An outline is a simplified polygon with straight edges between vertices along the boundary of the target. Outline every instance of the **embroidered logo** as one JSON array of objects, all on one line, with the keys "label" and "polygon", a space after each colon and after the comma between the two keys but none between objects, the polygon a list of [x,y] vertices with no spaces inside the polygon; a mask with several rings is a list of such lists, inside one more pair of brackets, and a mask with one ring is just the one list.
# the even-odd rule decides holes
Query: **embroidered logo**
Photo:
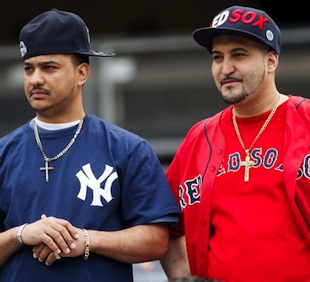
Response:
[{"label": "embroidered logo", "polygon": [[[82,169],[76,175],[80,182],[80,190],[77,196],[80,200],[86,201],[87,189],[88,186],[93,192],[93,199],[91,205],[94,206],[103,206],[102,202],[102,198],[108,203],[113,199],[111,190],[113,182],[118,178],[117,172],[113,172],[113,167],[106,165],[104,171],[101,176],[97,180],[93,173],[89,163],[82,167]],[[102,189],[101,185],[104,181],[104,186]]]},{"label": "embroidered logo", "polygon": [[211,24],[211,27],[215,28],[224,24],[227,20],[232,23],[236,23],[240,22],[246,25],[250,25],[250,26],[258,28],[260,30],[264,30],[265,28],[264,24],[269,22],[269,19],[264,17],[264,16],[253,11],[248,11],[244,12],[244,11],[240,9],[238,9],[231,11],[231,15],[230,16],[230,11],[227,10],[217,15],[213,20]]},{"label": "embroidered logo", "polygon": [[27,48],[24,42],[22,40],[20,43],[20,47],[21,57],[24,57],[27,53]]}]

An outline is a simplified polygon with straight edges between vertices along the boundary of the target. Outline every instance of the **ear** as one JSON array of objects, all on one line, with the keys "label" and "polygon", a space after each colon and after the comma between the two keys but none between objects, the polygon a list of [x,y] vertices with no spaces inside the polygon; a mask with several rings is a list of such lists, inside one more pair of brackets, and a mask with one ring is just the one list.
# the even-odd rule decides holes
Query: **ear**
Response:
[{"label": "ear", "polygon": [[279,62],[279,56],[276,51],[272,50],[268,52],[266,56],[267,56],[267,61],[268,59],[267,63],[268,69],[269,72],[273,72],[277,69]]},{"label": "ear", "polygon": [[82,86],[83,85],[85,84],[88,79],[88,78],[90,74],[90,68],[89,64],[85,63],[83,63],[79,65],[76,70],[78,75],[78,84]]}]

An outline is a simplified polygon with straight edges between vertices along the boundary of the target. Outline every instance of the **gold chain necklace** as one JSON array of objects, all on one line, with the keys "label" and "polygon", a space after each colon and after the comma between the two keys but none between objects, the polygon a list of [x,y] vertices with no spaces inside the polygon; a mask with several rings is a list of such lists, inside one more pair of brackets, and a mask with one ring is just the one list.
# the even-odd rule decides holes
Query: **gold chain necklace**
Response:
[{"label": "gold chain necklace", "polygon": [[267,118],[265,122],[256,136],[253,141],[250,147],[247,150],[241,137],[241,136],[237,123],[234,108],[232,111],[232,119],[235,131],[240,144],[244,150],[246,155],[245,159],[246,160],[241,162],[241,166],[245,167],[244,177],[244,181],[247,182],[249,181],[249,172],[250,168],[254,165],[254,160],[253,162],[250,158],[250,154],[253,147],[264,131],[275,113],[280,103],[280,94],[274,107]]},{"label": "gold chain necklace", "polygon": [[50,158],[46,156],[45,152],[44,152],[42,143],[40,139],[37,124],[35,118],[34,121],[34,129],[35,139],[38,146],[43,156],[45,162],[45,166],[40,168],[40,171],[45,171],[45,178],[47,183],[49,180],[49,176],[48,172],[54,169],[54,168],[49,166],[50,162],[58,159],[64,155],[69,149],[72,146],[80,132],[83,124],[84,119],[84,115],[79,122],[79,123],[75,133],[73,137],[64,149],[59,153],[53,157]]}]

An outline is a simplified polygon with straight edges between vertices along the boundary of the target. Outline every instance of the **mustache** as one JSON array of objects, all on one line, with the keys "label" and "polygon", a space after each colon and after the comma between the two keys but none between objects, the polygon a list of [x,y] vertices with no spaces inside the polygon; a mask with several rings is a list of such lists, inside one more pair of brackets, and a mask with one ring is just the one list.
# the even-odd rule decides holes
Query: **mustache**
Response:
[{"label": "mustache", "polygon": [[228,76],[224,77],[224,78],[220,80],[220,84],[222,85],[229,82],[242,82],[242,79],[238,77],[234,76]]},{"label": "mustache", "polygon": [[40,92],[40,93],[49,94],[49,91],[44,88],[40,86],[35,86],[30,90],[30,94],[34,94]]}]

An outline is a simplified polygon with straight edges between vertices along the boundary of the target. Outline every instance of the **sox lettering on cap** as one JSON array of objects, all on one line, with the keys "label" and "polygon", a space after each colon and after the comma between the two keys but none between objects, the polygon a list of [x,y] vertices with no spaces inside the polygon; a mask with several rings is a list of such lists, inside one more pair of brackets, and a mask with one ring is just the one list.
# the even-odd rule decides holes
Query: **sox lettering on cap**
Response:
[{"label": "sox lettering on cap", "polygon": [[215,16],[209,27],[199,28],[193,32],[193,37],[196,42],[202,46],[207,48],[210,53],[212,50],[212,42],[215,37],[219,35],[230,34],[245,36],[255,40],[257,40],[269,46],[279,54],[280,54],[281,44],[281,33],[279,27],[267,13],[263,11],[249,7],[237,6],[233,6],[226,9]]},{"label": "sox lettering on cap", "polygon": [[106,53],[98,51],[94,51],[90,49],[90,37],[89,30],[84,21],[77,15],[70,12],[53,9],[42,13],[30,21],[21,29],[19,37],[21,56],[24,60],[31,57],[50,54],[81,54],[90,56],[109,57],[114,56],[114,53]]}]

